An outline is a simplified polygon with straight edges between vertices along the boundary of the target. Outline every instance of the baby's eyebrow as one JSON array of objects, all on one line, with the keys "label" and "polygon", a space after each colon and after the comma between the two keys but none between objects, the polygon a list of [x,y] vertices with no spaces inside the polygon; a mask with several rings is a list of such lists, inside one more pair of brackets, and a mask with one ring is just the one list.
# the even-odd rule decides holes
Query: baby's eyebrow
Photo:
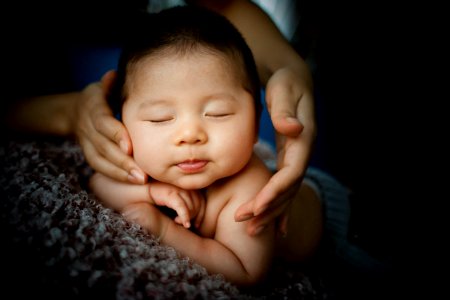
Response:
[{"label": "baby's eyebrow", "polygon": [[[177,101],[176,99],[164,98],[160,99],[156,98],[150,98],[143,100],[139,105],[139,109],[141,110],[156,107],[168,107],[172,105]],[[212,102],[216,101],[225,102],[238,102],[238,99],[231,94],[227,93],[223,93],[221,92],[219,93],[215,93],[204,96],[202,100],[206,102]]]},{"label": "baby's eyebrow", "polygon": [[139,108],[139,109],[143,109],[151,107],[160,106],[166,106],[170,105],[171,101],[164,99],[148,99],[140,103]]},{"label": "baby's eyebrow", "polygon": [[208,100],[222,100],[237,101],[237,100],[233,95],[226,93],[215,93],[217,94],[212,94],[205,97],[207,101]]}]

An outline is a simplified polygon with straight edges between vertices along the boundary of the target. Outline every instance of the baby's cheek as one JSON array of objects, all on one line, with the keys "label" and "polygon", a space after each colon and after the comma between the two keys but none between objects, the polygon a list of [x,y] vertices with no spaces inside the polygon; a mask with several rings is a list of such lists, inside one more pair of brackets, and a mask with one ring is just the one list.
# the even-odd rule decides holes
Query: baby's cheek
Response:
[{"label": "baby's cheek", "polygon": [[234,147],[230,147],[227,149],[223,149],[223,158],[222,163],[226,164],[223,167],[227,173],[226,175],[229,176],[234,174],[241,170],[248,162],[251,156],[252,151],[252,147],[249,148],[247,145],[241,145],[243,144]]},{"label": "baby's cheek", "polygon": [[136,162],[141,169],[147,174],[152,177],[154,177],[155,173],[158,168],[158,165],[155,160],[151,159],[149,154],[149,156],[140,157],[140,158],[136,160]]},{"label": "baby's cheek", "polygon": [[154,168],[157,161],[155,158],[155,153],[152,151],[147,147],[142,147],[142,145],[138,145],[140,146],[135,149],[133,149],[133,153],[134,159],[137,164],[142,170],[148,174]]}]

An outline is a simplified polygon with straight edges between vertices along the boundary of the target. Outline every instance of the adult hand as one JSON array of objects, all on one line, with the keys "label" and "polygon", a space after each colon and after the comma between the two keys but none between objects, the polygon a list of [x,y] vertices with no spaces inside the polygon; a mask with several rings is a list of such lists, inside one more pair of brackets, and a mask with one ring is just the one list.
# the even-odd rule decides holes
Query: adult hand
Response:
[{"label": "adult hand", "polygon": [[300,183],[307,168],[316,133],[312,87],[305,82],[296,72],[288,68],[283,68],[275,72],[269,80],[266,87],[266,96],[267,106],[276,132],[277,152],[277,171],[253,200],[246,203],[239,207],[235,216],[236,221],[243,221],[252,218],[248,226],[249,235],[255,235],[262,231],[269,222],[279,217],[279,230],[285,235],[287,231],[287,209],[299,187]]},{"label": "adult hand", "polygon": [[98,172],[120,181],[126,181],[134,183],[143,184],[147,181],[146,175],[137,165],[131,156],[132,150],[132,145],[127,131],[123,124],[114,117],[106,99],[114,81],[116,76],[115,71],[109,71],[102,77],[101,82],[93,83],[87,86],[81,93],[80,99],[76,102],[72,122],[73,130],[81,146],[87,161],[92,168]]}]

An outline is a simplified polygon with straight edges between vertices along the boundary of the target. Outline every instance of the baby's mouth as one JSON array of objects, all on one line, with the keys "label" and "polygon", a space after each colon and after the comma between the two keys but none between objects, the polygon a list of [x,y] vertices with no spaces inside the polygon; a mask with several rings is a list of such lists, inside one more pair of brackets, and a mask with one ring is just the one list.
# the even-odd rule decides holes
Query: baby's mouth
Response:
[{"label": "baby's mouth", "polygon": [[201,172],[208,163],[208,161],[206,160],[200,160],[194,159],[192,160],[187,160],[177,164],[177,168],[178,167],[183,171],[187,173],[194,173]]}]

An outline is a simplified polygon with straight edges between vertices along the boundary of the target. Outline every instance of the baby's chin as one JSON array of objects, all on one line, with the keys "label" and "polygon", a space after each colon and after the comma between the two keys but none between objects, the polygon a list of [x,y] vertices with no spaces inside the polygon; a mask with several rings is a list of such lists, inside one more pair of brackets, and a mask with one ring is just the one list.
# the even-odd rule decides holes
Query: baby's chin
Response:
[{"label": "baby's chin", "polygon": [[203,182],[174,182],[172,184],[182,189],[187,190],[197,190],[202,189],[208,187],[211,183],[206,184]]},{"label": "baby's chin", "polygon": [[152,178],[158,181],[167,183],[178,187],[185,190],[196,190],[203,189],[208,187],[215,182],[219,178],[217,178],[211,174],[196,174],[177,176],[166,176],[169,174],[155,174],[152,176],[149,174]]},{"label": "baby's chin", "polygon": [[177,180],[174,180],[170,182],[167,182],[178,187],[185,190],[196,190],[203,189],[211,185],[214,181],[212,180],[206,180],[192,177],[188,176],[188,178],[184,177]]}]

